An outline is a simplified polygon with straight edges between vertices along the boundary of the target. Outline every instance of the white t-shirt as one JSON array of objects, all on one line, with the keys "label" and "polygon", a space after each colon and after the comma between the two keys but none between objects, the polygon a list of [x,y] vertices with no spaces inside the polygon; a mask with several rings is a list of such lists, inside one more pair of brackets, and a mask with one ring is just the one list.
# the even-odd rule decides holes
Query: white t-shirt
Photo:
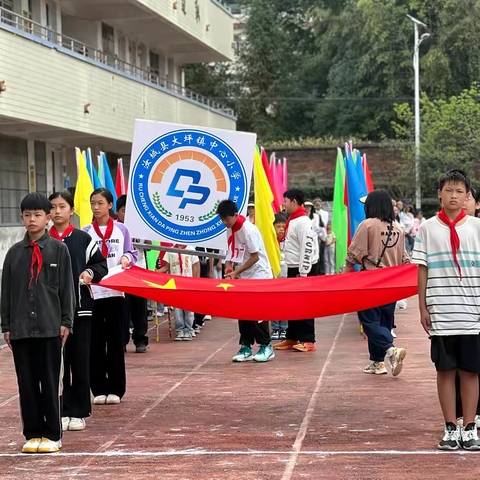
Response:
[{"label": "white t-shirt", "polygon": [[[272,272],[262,237],[257,227],[253,224],[247,221],[243,223],[242,228],[235,233],[235,252],[229,247],[227,251],[227,255],[226,259],[239,266],[243,266],[250,258],[255,253],[259,253],[259,259],[255,264],[240,275],[241,279],[268,279],[273,278]],[[232,233],[231,229],[227,229],[227,236],[230,237]]]},{"label": "white t-shirt", "polygon": [[415,245],[412,259],[412,263],[428,267],[428,277],[426,293],[426,300],[427,308],[430,313],[432,326],[430,332],[431,336],[465,335],[475,335],[480,333],[480,218],[468,217],[465,223],[456,228],[460,241],[460,248],[456,256],[461,268],[462,276],[461,282],[458,269],[454,261],[450,238],[450,229],[435,216],[421,224],[415,240]]},{"label": "white t-shirt", "polygon": [[[193,265],[199,262],[199,258],[197,255],[183,254],[180,255],[179,253],[167,252],[164,257],[164,261],[165,261],[169,264],[170,268],[169,272],[171,275],[175,275],[187,277],[193,277]],[[194,247],[187,246],[187,250],[194,250]]]}]

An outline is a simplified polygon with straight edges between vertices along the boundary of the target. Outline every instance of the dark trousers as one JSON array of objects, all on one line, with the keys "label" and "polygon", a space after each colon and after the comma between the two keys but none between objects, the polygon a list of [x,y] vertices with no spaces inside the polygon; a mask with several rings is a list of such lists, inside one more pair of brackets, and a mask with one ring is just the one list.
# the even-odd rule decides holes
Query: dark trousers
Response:
[{"label": "dark trousers", "polygon": [[383,362],[385,357],[386,350],[393,346],[393,337],[391,333],[394,323],[394,317],[396,302],[382,306],[357,312],[358,317],[363,326],[364,332],[368,340],[368,347],[370,355],[370,360],[376,362]]},{"label": "dark trousers", "polygon": [[126,392],[126,380],[123,329],[123,315],[124,297],[113,297],[103,299],[95,300],[92,323],[92,339],[90,363],[90,369],[91,389],[94,396],[114,394],[121,398]]},{"label": "dark trousers", "polygon": [[135,346],[144,345],[148,345],[149,338],[146,335],[148,331],[148,322],[147,299],[129,294],[125,294],[124,309],[123,307],[124,317],[124,345],[126,346],[130,340],[130,325],[133,325],[133,330],[132,339]]},{"label": "dark trousers", "polygon": [[60,440],[62,434],[59,391],[62,360],[62,340],[59,336],[51,338],[36,338],[11,341],[19,389],[19,393],[24,436],[27,440],[44,437],[54,441]]},{"label": "dark trousers", "polygon": [[239,320],[238,322],[240,335],[240,339],[239,344],[244,345],[251,346],[256,343],[259,345],[266,345],[270,344],[270,337],[269,322],[265,321],[262,322],[256,321]]},{"label": "dark trousers", "polygon": [[325,275],[326,273],[325,252],[326,246],[326,242],[324,241],[319,241],[319,250],[318,275]]},{"label": "dark trousers", "polygon": [[[291,340],[298,341],[302,343],[308,342],[313,344],[315,341],[315,319],[306,319],[304,320],[293,320],[288,322],[288,327],[286,333],[286,339]],[[299,267],[293,267],[295,268],[288,267],[288,278],[294,278],[299,276]],[[318,276],[318,263],[313,265],[308,276]]]},{"label": "dark trousers", "polygon": [[77,315],[74,320],[74,325],[73,334],[69,335],[64,350],[64,373],[63,378],[62,413],[62,417],[85,418],[91,416],[90,377],[90,360],[92,317],[91,315],[81,316]]},{"label": "dark trousers", "polygon": [[204,319],[206,315],[204,314],[195,313],[194,316],[194,326],[199,325],[199,326],[203,326],[205,322]]}]

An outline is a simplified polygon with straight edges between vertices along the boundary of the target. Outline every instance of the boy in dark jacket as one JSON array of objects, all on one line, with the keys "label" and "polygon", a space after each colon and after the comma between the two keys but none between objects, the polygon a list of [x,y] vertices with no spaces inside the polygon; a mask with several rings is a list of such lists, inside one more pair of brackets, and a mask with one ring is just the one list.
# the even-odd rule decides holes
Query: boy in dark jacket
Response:
[{"label": "boy in dark jacket", "polygon": [[61,242],[52,238],[46,230],[52,206],[48,199],[38,193],[31,193],[24,198],[21,204],[22,220],[27,232],[24,239],[11,247],[7,253],[3,269],[1,293],[1,326],[5,341],[13,352],[15,367],[17,375],[24,435],[27,441],[22,451],[26,453],[46,453],[60,451],[62,433],[60,411],[59,388],[62,358],[62,348],[72,328],[75,302],[71,261],[67,247]]}]

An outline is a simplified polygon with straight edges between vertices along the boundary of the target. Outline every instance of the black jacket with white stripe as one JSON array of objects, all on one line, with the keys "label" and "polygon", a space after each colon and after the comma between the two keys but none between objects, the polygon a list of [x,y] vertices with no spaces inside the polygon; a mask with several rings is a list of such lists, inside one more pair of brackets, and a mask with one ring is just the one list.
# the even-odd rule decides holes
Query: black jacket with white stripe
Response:
[{"label": "black jacket with white stripe", "polygon": [[107,261],[103,255],[95,242],[88,233],[81,230],[75,229],[66,237],[63,240],[70,253],[76,298],[76,314],[80,316],[87,315],[91,315],[94,303],[89,287],[85,286],[79,286],[79,277],[84,271],[88,271],[92,277],[92,283],[99,283],[103,277],[107,275],[108,271]]}]

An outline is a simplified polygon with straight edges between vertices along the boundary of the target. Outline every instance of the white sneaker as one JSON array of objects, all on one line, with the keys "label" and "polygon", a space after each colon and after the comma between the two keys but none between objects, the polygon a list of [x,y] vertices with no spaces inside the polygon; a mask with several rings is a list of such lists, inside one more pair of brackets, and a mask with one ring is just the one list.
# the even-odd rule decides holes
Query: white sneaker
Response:
[{"label": "white sneaker", "polygon": [[408,300],[404,299],[397,302],[396,307],[400,309],[406,309],[408,305],[407,301]]},{"label": "white sneaker", "polygon": [[191,333],[184,333],[184,335],[182,339],[184,341],[192,341],[193,339],[193,337]]},{"label": "white sneaker", "polygon": [[52,453],[57,452],[61,449],[62,445],[62,444],[61,440],[56,441],[52,441],[44,437],[41,442],[38,448],[38,453]]},{"label": "white sneaker", "polygon": [[84,419],[82,418],[76,418],[72,417],[69,424],[68,429],[70,431],[80,431],[85,429],[86,427],[86,423]]},{"label": "white sneaker", "polygon": [[163,312],[164,314],[168,314],[168,306],[165,306]]},{"label": "white sneaker", "polygon": [[364,373],[370,374],[374,374],[378,375],[383,374],[387,374],[387,370],[384,363],[382,362],[372,362],[371,364],[364,368]]},{"label": "white sneaker", "polygon": [[205,315],[204,319],[205,321],[209,321],[213,319],[212,318],[211,315]]},{"label": "white sneaker", "polygon": [[397,336],[394,329],[392,329],[391,332],[391,334],[393,338],[397,338]]},{"label": "white sneaker", "polygon": [[121,400],[119,396],[111,394],[109,394],[106,399],[106,404],[109,405],[120,404],[121,402]]},{"label": "white sneaker", "polygon": [[403,366],[403,361],[405,357],[407,352],[405,348],[401,348],[391,347],[387,352],[391,365],[392,375],[397,376],[401,373]]},{"label": "white sneaker", "polygon": [[68,430],[70,422],[70,417],[62,417],[62,431],[64,432]]},{"label": "white sneaker", "polygon": [[94,405],[102,405],[106,404],[107,397],[104,395],[100,395],[95,397],[94,398]]},{"label": "white sneaker", "polygon": [[175,341],[183,341],[184,337],[184,332],[182,331],[178,331],[180,332],[177,332],[175,337]]},{"label": "white sneaker", "polygon": [[35,438],[28,440],[24,445],[22,449],[22,453],[37,453],[42,440],[41,438]]},{"label": "white sneaker", "polygon": [[[475,417],[475,421],[477,428],[480,428],[480,415],[476,415]],[[458,417],[457,420],[457,424],[459,427],[463,427],[463,417]]]}]

